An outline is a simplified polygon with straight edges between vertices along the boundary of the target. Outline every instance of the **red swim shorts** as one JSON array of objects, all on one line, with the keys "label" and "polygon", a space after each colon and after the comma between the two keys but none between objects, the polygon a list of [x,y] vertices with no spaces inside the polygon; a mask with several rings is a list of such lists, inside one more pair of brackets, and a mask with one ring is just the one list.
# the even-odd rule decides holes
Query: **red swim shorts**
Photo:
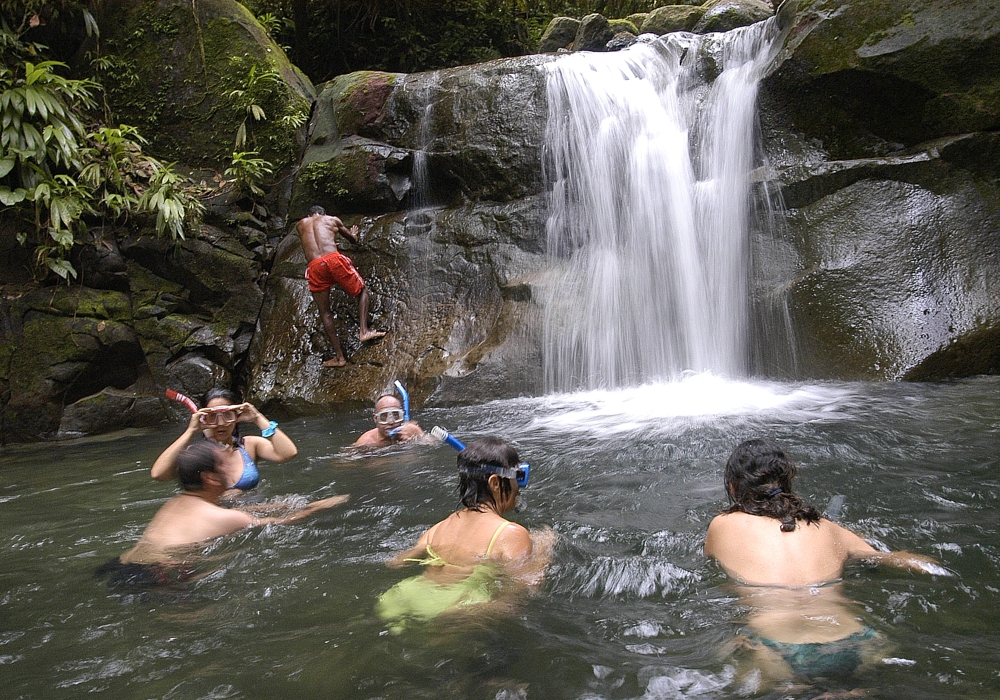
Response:
[{"label": "red swim shorts", "polygon": [[337,250],[323,256],[310,261],[306,269],[305,276],[308,282],[310,292],[316,293],[329,290],[334,284],[338,285],[352,297],[359,296],[365,283],[349,259]]}]

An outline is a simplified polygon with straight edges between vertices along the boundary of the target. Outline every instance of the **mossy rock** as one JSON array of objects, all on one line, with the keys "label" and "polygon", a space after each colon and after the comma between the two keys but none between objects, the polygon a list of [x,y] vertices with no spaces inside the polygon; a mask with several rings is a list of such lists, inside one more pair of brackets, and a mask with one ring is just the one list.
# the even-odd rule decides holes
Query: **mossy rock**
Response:
[{"label": "mossy rock", "polygon": [[568,47],[573,43],[580,26],[580,20],[569,17],[555,17],[550,22],[540,40],[538,53],[550,53]]},{"label": "mossy rock", "polygon": [[739,27],[746,26],[766,19],[773,15],[771,5],[761,0],[709,0],[702,7],[705,11],[702,17],[692,30],[697,33],[726,32]]},{"label": "mossy rock", "polygon": [[851,158],[879,155],[879,150],[902,149],[939,136],[1000,129],[1000,16],[992,0],[977,0],[945,6],[932,0],[853,0],[841,3],[837,12],[831,14],[821,0],[801,0],[787,43],[787,58],[769,82],[787,105],[790,116],[800,130],[822,140],[834,157]]},{"label": "mossy rock", "polygon": [[616,35],[623,32],[638,35],[639,31],[637,26],[632,22],[626,19],[609,19],[609,25],[613,33]]},{"label": "mossy rock", "polygon": [[691,31],[706,12],[702,7],[685,5],[669,5],[655,9],[648,14],[641,28],[641,33],[651,33],[660,35],[678,31]]},{"label": "mossy rock", "polygon": [[[300,148],[300,131],[308,116],[314,92],[309,80],[293,65],[245,7],[233,0],[201,0],[192,4],[181,0],[129,2],[114,0],[103,6],[99,19],[105,56],[117,64],[113,74],[102,76],[111,107],[119,121],[136,126],[150,142],[149,151],[162,158],[219,170],[226,166],[234,150],[255,150],[280,168],[295,161]],[[256,121],[230,94],[244,89],[246,100],[262,108],[266,118]],[[235,136],[246,120],[246,144],[237,149]]]},{"label": "mossy rock", "polygon": [[636,13],[628,15],[625,19],[633,24],[637,29],[637,30],[641,30],[642,27],[649,14],[648,12],[643,12],[641,13]]},{"label": "mossy rock", "polygon": [[582,19],[573,43],[573,50],[578,51],[603,51],[607,43],[614,37],[614,33],[609,25],[609,20],[599,13],[592,13]]}]

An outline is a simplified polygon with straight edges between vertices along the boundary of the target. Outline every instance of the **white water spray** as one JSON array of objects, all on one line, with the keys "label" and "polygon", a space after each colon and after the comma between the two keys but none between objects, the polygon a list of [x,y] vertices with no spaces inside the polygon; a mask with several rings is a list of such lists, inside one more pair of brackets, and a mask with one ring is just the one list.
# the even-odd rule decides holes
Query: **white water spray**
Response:
[{"label": "white water spray", "polygon": [[549,253],[562,267],[545,312],[545,383],[548,391],[618,387],[677,377],[682,370],[709,371],[738,378],[747,374],[750,174],[754,166],[757,88],[781,43],[774,20],[726,33],[701,36],[676,32],[616,53],[576,53],[548,64],[548,119],[544,168],[551,190],[547,228]]}]

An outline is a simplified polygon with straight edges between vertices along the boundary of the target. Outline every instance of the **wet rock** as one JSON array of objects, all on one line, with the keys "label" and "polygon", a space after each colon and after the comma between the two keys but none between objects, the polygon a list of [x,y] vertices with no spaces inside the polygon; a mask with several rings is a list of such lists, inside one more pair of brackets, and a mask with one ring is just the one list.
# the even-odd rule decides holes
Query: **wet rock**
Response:
[{"label": "wet rock", "polygon": [[550,53],[562,48],[568,48],[573,44],[580,26],[580,20],[568,17],[555,17],[550,22],[541,38],[538,53]]},{"label": "wet rock", "polygon": [[573,49],[577,51],[603,51],[607,43],[615,36],[606,17],[593,12],[582,19],[573,43]]},{"label": "wet rock", "polygon": [[146,427],[158,424],[164,420],[166,413],[164,400],[151,396],[110,388],[106,388],[98,393],[81,399],[66,407],[62,414],[58,430],[55,437],[59,439],[75,438],[107,431],[109,426],[123,427]]},{"label": "wet rock", "polygon": [[[258,330],[250,351],[251,392],[257,401],[295,412],[311,412],[328,407],[368,404],[382,387],[398,377],[404,381],[417,406],[434,394],[436,403],[467,402],[478,396],[506,396],[526,390],[539,379],[541,365],[509,364],[511,357],[538,357],[540,326],[520,327],[518,319],[538,321],[537,302],[530,293],[531,281],[544,264],[544,196],[536,196],[506,203],[476,203],[344,221],[361,225],[362,246],[349,251],[372,293],[372,324],[390,333],[384,340],[362,345],[357,340],[357,302],[338,289],[330,294],[340,333],[339,337],[350,362],[346,368],[330,369],[320,365],[331,353],[302,273],[305,264],[297,238],[291,235],[282,243],[270,280]],[[445,375],[450,389],[438,394]]]},{"label": "wet rock", "polygon": [[705,13],[703,7],[687,5],[668,5],[657,8],[650,12],[640,28],[641,33],[650,33],[660,35],[677,31],[691,31]]},{"label": "wet rock", "polygon": [[623,31],[622,33],[616,34],[614,38],[606,44],[606,51],[618,51],[628,47],[636,43],[637,39],[635,35]]},{"label": "wet rock", "polygon": [[692,30],[696,33],[725,32],[739,27],[746,26],[768,18],[773,14],[770,4],[761,0],[709,0],[703,5],[704,13]]},{"label": "wet rock", "polygon": [[998,200],[998,187],[948,162],[939,154],[952,144],[947,142],[904,157],[821,163],[789,169],[782,174],[791,208],[786,240],[795,250],[780,286],[788,285],[789,309],[799,344],[800,370],[805,376],[862,379],[936,378],[990,371],[998,357],[987,341],[1000,333],[1000,291],[990,282],[1000,271],[1000,213],[989,202]]}]

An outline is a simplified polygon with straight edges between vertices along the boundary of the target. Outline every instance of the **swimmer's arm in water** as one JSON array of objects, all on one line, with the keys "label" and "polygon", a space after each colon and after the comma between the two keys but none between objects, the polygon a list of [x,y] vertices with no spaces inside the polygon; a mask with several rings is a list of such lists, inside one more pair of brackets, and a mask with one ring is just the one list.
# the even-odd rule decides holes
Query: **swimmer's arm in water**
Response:
[{"label": "swimmer's arm in water", "polygon": [[201,409],[191,415],[188,426],[182,434],[158,456],[153,465],[150,474],[153,479],[159,481],[170,481],[176,478],[176,458],[185,448],[192,439],[201,432],[204,427],[201,423],[201,419],[208,411]]},{"label": "swimmer's arm in water", "polygon": [[406,550],[400,552],[386,561],[386,565],[391,568],[400,568],[406,564],[408,559],[416,559],[425,555],[427,551],[427,544],[430,534],[433,529],[433,527],[424,532],[416,544],[412,547]]},{"label": "swimmer's arm in water", "polygon": [[412,421],[403,423],[399,428],[398,439],[401,441],[405,442],[423,437],[425,434],[418,424]]},{"label": "swimmer's arm in water", "polygon": [[530,552],[523,558],[510,564],[512,574],[532,588],[543,584],[546,569],[551,560],[557,537],[551,527],[546,526],[540,529],[529,531],[530,545]]},{"label": "swimmer's arm in water", "polygon": [[936,560],[928,556],[904,551],[888,552],[878,551],[856,534],[844,528],[840,528],[841,541],[847,550],[850,558],[858,559],[875,564],[888,566],[920,573],[945,576],[952,576],[951,572],[946,569]]},{"label": "swimmer's arm in water", "polygon": [[340,495],[319,500],[310,503],[294,513],[285,516],[277,517],[251,517],[249,513],[243,512],[243,514],[251,519],[250,524],[254,526],[269,524],[290,524],[298,522],[304,519],[317,511],[337,506],[347,502],[350,497],[347,495]]}]

